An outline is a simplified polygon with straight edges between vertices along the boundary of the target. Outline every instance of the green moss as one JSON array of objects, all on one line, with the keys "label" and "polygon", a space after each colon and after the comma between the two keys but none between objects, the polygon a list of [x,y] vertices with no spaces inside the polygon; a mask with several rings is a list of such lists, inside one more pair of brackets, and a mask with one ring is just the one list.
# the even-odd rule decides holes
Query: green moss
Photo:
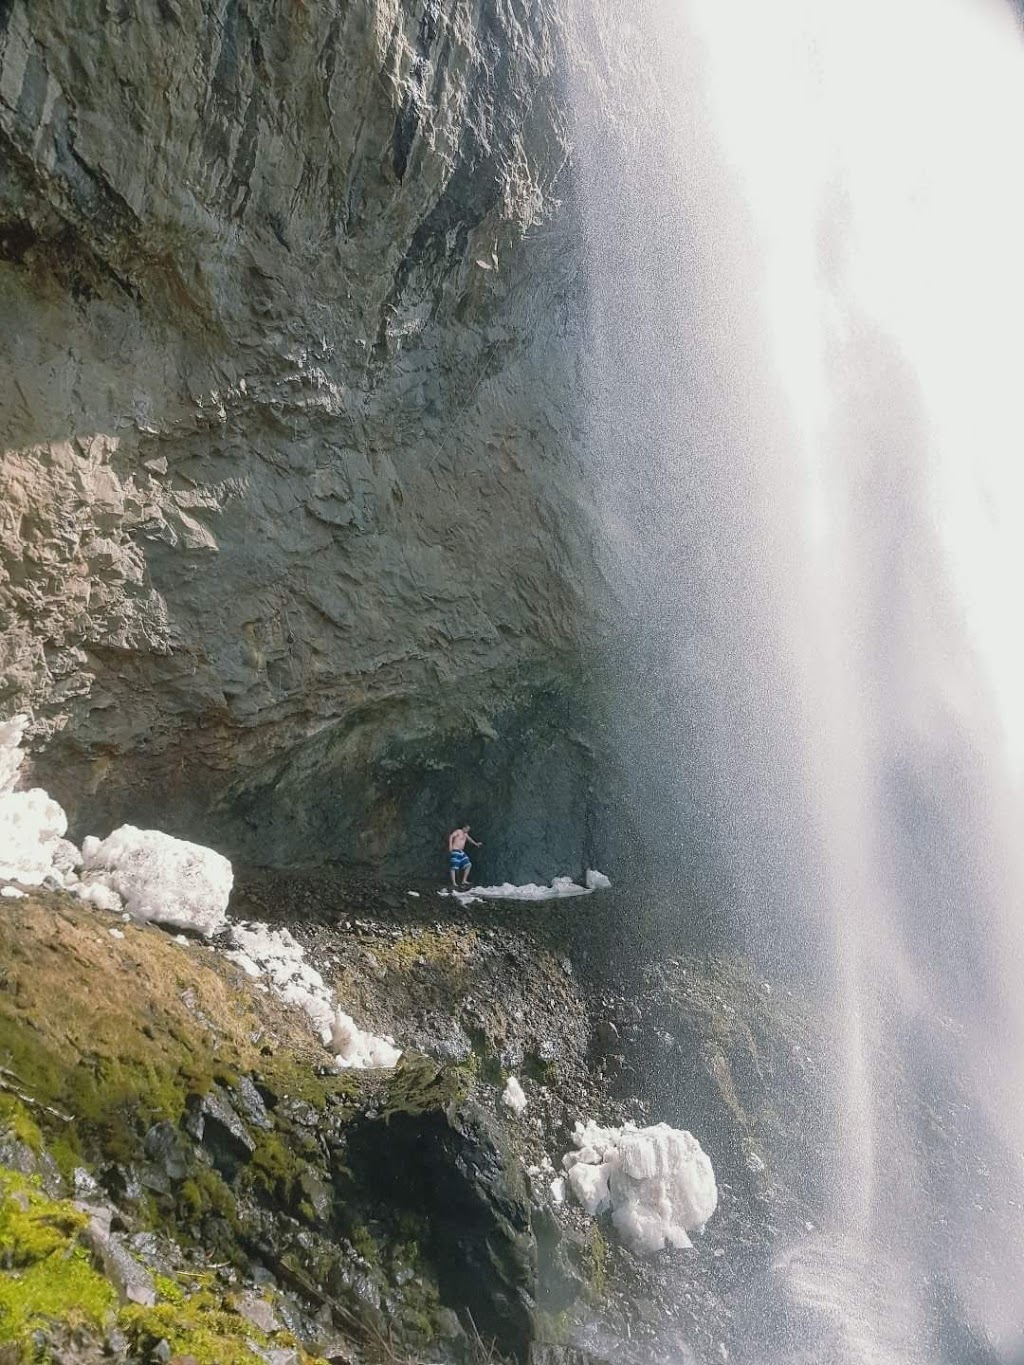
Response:
[{"label": "green moss", "polygon": [[608,1287],[608,1245],[598,1224],[593,1222],[590,1227],[588,1244],[586,1250],[586,1265],[588,1296],[594,1302],[602,1302],[606,1296]]},{"label": "green moss", "polygon": [[248,1176],[255,1186],[262,1189],[269,1197],[289,1207],[299,1195],[299,1183],[305,1164],[304,1160],[284,1139],[278,1131],[260,1132],[256,1140],[256,1148],[249,1163]]},{"label": "green moss", "polygon": [[8,1268],[28,1265],[72,1244],[87,1220],[69,1201],[50,1200],[42,1193],[37,1180],[0,1168],[0,1248]]},{"label": "green moss", "polygon": [[[173,1046],[169,1033],[164,1032],[150,1057],[133,1055],[131,1048],[112,1045],[110,1052],[92,1048],[77,1052],[17,1018],[0,1010],[0,1057],[17,1076],[27,1092],[48,1106],[74,1115],[74,1125],[56,1123],[44,1111],[40,1116],[52,1135],[55,1161],[67,1173],[90,1151],[99,1151],[108,1161],[129,1162],[138,1156],[141,1137],[151,1125],[163,1119],[179,1121],[191,1093],[206,1093],[213,1076],[196,1063],[190,1051]],[[142,1038],[137,1021],[126,1017],[121,1026],[125,1038]],[[84,1036],[89,1030],[88,1013],[84,1007],[72,1027]],[[32,1143],[38,1147],[42,1139],[38,1123],[33,1123]],[[60,1021],[61,1007],[57,1004],[51,1011]]]},{"label": "green moss", "polygon": [[201,1230],[206,1219],[211,1216],[222,1218],[231,1230],[237,1232],[238,1224],[235,1199],[231,1189],[216,1170],[197,1165],[193,1169],[191,1175],[178,1186],[175,1195],[174,1217],[181,1228]]},{"label": "green moss", "polygon": [[[272,1108],[283,1099],[304,1100],[334,1124],[361,1099],[367,1080],[354,1072],[318,1077],[313,1064],[324,1056],[303,1017],[264,996],[253,996],[229,966],[212,955],[187,954],[159,931],[126,925],[124,941],[111,940],[96,912],[56,895],[23,900],[0,920],[0,960],[6,964],[7,988],[0,992],[0,1064],[15,1075],[18,1088],[41,1105],[31,1111],[14,1096],[0,1092],[0,1124],[37,1151],[44,1143],[65,1178],[78,1166],[114,1163],[130,1166],[140,1162],[145,1134],[159,1120],[179,1124],[193,1096],[206,1094],[215,1083],[234,1090],[241,1074],[257,1075]],[[250,1187],[295,1205],[307,1195],[295,1193],[304,1158],[319,1161],[319,1150],[308,1133],[298,1131],[280,1136],[253,1133],[259,1145]],[[195,1177],[173,1196],[178,1222],[196,1226],[211,1211],[231,1219],[234,1203],[219,1181]],[[262,1056],[255,1042],[271,1030],[276,1041],[273,1056]],[[57,1118],[57,1112],[73,1115],[73,1123]]]},{"label": "green moss", "polygon": [[269,1339],[240,1315],[224,1311],[213,1294],[201,1293],[183,1303],[159,1303],[152,1307],[130,1306],[122,1310],[118,1320],[134,1351],[146,1356],[165,1338],[174,1354],[192,1355],[203,1365],[250,1365],[258,1357],[247,1342],[266,1347]]},{"label": "green moss", "polygon": [[379,1261],[379,1250],[375,1240],[366,1225],[358,1222],[348,1230],[348,1239],[355,1250],[369,1265],[376,1265]]},{"label": "green moss", "polygon": [[27,1106],[14,1095],[0,1092],[0,1131],[6,1130],[18,1141],[37,1153],[42,1150],[43,1140],[39,1127],[31,1115]]},{"label": "green moss", "polygon": [[8,1273],[0,1278],[0,1342],[24,1342],[34,1328],[53,1321],[101,1328],[112,1313],[116,1299],[112,1285],[93,1269],[88,1256],[76,1239],[86,1220],[68,1201],[48,1200],[35,1181],[3,1170],[0,1174],[0,1262]]},{"label": "green moss", "polygon": [[[272,1088],[283,1094],[304,1094],[323,1105],[326,1091],[307,1063],[315,1045],[305,1022],[231,979],[231,967],[210,955],[197,960],[155,929],[127,926],[123,942],[109,938],[99,915],[62,896],[27,897],[0,920],[0,957],[7,969],[6,989],[0,992],[0,1064],[15,1076],[18,1088],[41,1105],[32,1112],[32,1143],[42,1134],[63,1172],[96,1159],[126,1164],[138,1158],[143,1134],[158,1120],[180,1121],[191,1096],[207,1094],[216,1081],[233,1088],[239,1075],[266,1066]],[[279,1060],[263,1058],[252,1039],[266,1033],[269,1017],[279,1044]],[[14,1109],[9,1096],[1,1096],[0,1124]],[[73,1122],[61,1121],[56,1113],[73,1114]]]},{"label": "green moss", "polygon": [[535,1311],[536,1340],[550,1346],[566,1346],[572,1338],[574,1320],[573,1315],[569,1309],[553,1312],[541,1309]]},{"label": "green moss", "polygon": [[422,966],[421,959],[430,966],[446,967],[456,971],[463,970],[474,960],[478,936],[475,930],[452,929],[447,930],[425,929],[406,930],[402,937],[391,941],[374,943],[373,956],[387,969],[405,973]]},{"label": "green moss", "polygon": [[464,1102],[469,1096],[471,1086],[463,1069],[442,1066],[418,1054],[406,1053],[391,1076],[381,1114],[386,1121],[398,1114],[419,1115],[439,1110],[445,1111]]},{"label": "green moss", "polygon": [[478,1052],[474,1049],[464,1061],[458,1064],[456,1070],[463,1074],[468,1085],[475,1084],[480,1078],[483,1066],[483,1060]]},{"label": "green moss", "polygon": [[[191,1297],[181,1296],[173,1301],[160,1302],[154,1307],[127,1306],[119,1313],[118,1324],[125,1333],[133,1350],[144,1357],[164,1338],[174,1354],[193,1356],[202,1365],[250,1365],[261,1357],[258,1350],[296,1348],[295,1338],[288,1332],[281,1331],[266,1335],[235,1310],[209,1283],[205,1282]],[[303,1365],[318,1365],[317,1361],[299,1348],[299,1358]]]},{"label": "green moss", "polygon": [[153,1278],[159,1299],[163,1302],[174,1304],[181,1304],[185,1302],[186,1296],[184,1291],[175,1279],[161,1274],[155,1274]]},{"label": "green moss", "polygon": [[328,1104],[343,1105],[359,1103],[368,1080],[372,1080],[370,1074],[351,1070],[343,1071],[335,1075],[319,1076],[316,1071],[316,1065],[324,1060],[323,1049],[313,1050],[312,1045],[303,1052],[278,1052],[273,1058],[263,1059],[261,1070],[265,1089],[278,1097],[304,1101],[323,1111]]}]

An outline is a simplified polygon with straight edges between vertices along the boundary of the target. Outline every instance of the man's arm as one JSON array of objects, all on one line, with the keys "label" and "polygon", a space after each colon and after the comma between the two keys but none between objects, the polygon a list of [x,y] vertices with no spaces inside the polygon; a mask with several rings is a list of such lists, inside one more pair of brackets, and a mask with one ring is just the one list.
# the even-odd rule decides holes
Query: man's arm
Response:
[{"label": "man's arm", "polygon": [[467,835],[467,841],[475,847],[482,847],[482,842],[476,840],[472,838]]},{"label": "man's arm", "polygon": [[453,843],[455,831],[451,831],[447,839],[447,851],[452,852],[454,848]]}]

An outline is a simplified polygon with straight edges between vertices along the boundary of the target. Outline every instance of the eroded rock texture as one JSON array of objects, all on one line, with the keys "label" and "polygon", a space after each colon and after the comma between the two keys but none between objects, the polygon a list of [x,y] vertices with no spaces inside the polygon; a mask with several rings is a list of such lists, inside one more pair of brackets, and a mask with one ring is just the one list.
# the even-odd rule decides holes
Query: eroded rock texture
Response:
[{"label": "eroded rock texture", "polygon": [[230,851],[275,862],[343,855],[401,866],[437,843],[437,825],[463,815],[497,825],[540,804],[548,832],[528,853],[519,834],[501,844],[501,875],[553,871],[549,858],[584,857],[586,760],[576,676],[589,557],[577,508],[587,498],[573,440],[575,239],[565,211],[568,145],[552,16],[535,0],[168,0],[146,3],[0,0],[0,627],[0,707],[33,711],[37,777],[96,830],[127,816],[218,841]]}]

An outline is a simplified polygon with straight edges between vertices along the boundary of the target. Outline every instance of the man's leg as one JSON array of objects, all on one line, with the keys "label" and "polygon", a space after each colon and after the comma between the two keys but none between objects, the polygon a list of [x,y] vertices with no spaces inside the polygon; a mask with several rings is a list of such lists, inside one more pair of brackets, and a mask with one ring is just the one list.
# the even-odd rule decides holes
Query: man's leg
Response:
[{"label": "man's leg", "polygon": [[456,879],[456,870],[454,867],[450,867],[450,879],[452,888],[455,889],[457,884]]},{"label": "man's leg", "polygon": [[465,887],[468,885],[472,864],[467,861],[463,869],[462,886]]}]

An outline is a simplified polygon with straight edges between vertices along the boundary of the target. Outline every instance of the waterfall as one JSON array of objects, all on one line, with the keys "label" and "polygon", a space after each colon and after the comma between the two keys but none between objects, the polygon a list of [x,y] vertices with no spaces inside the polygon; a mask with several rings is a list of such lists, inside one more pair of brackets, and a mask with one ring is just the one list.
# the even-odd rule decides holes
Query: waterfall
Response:
[{"label": "waterfall", "polygon": [[590,444],[603,495],[595,514],[622,605],[620,752],[636,783],[629,802],[663,862],[752,952],[797,965],[818,986],[836,1024],[829,1048],[835,1147],[823,1159],[832,1204],[817,1240],[778,1249],[776,1314],[750,1360],[899,1363],[1009,1359],[1024,1328],[1024,575],[1024,47],[1011,9],[996,0],[635,0],[568,0],[577,179],[588,272],[590,344],[582,383]]}]

